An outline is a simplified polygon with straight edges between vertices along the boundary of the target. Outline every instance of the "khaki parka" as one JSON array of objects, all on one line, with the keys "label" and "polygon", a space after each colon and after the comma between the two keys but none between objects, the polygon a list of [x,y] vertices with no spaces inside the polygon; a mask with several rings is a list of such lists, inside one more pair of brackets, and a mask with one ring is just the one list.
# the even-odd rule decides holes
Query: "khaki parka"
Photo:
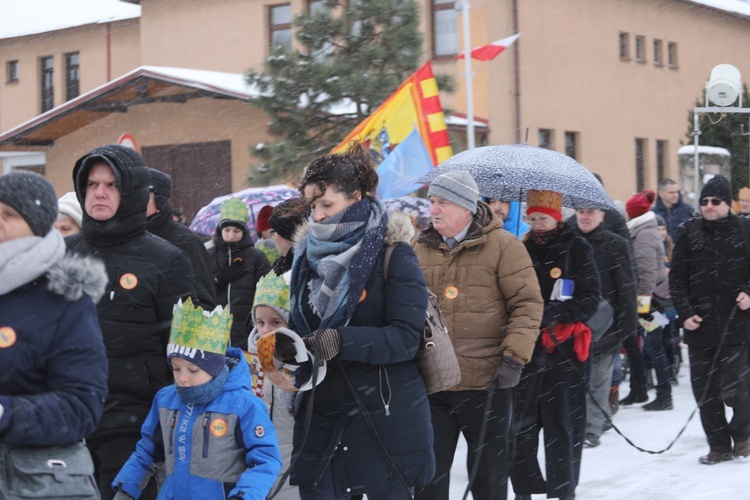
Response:
[{"label": "khaki parka", "polygon": [[451,251],[440,234],[431,225],[415,240],[414,247],[428,286],[438,297],[460,365],[462,377],[461,383],[450,390],[483,390],[487,388],[503,356],[511,356],[523,364],[530,359],[538,333],[543,311],[543,303],[537,278],[530,258],[524,246],[515,236],[503,230],[503,222],[494,217],[489,206],[479,201],[478,210],[464,239]]}]

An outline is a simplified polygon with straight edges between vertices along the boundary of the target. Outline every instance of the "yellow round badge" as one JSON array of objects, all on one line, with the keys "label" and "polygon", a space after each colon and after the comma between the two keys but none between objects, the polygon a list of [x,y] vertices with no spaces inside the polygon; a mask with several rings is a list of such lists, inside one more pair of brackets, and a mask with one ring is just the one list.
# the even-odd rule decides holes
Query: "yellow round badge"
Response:
[{"label": "yellow round badge", "polygon": [[0,327],[0,348],[6,348],[10,347],[16,343],[17,337],[16,333],[13,328],[9,327]]},{"label": "yellow round badge", "polygon": [[560,268],[559,267],[555,267],[550,270],[549,274],[551,278],[555,279],[559,278],[562,274],[562,272]]},{"label": "yellow round badge", "polygon": [[126,290],[130,290],[136,287],[138,283],[138,279],[135,275],[131,273],[127,273],[121,277],[119,282],[121,287]]},{"label": "yellow round badge", "polygon": [[212,421],[210,425],[210,432],[213,436],[218,437],[222,437],[227,433],[228,427],[227,422],[221,418],[217,418]]},{"label": "yellow round badge", "polygon": [[447,299],[451,299],[452,300],[457,298],[459,293],[457,288],[454,286],[448,286],[444,291],[444,295]]}]

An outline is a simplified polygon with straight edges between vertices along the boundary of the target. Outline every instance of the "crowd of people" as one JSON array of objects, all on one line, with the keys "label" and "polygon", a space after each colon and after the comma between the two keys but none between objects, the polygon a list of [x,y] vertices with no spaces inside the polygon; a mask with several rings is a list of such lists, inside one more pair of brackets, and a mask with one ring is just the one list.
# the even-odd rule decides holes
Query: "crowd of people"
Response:
[{"label": "crowd of people", "polygon": [[[642,403],[644,411],[672,410],[671,388],[682,360],[678,340],[687,345],[692,386],[710,451],[698,460],[707,466],[750,455],[750,251],[749,188],[739,189],[738,216],[731,209],[733,200],[730,182],[719,174],[704,184],[697,213],[682,200],[676,182],[664,178],[655,191],[636,192],[625,204],[625,214],[580,206],[566,221],[561,192],[528,189],[525,214],[518,201],[484,197],[470,173],[455,170],[437,176],[429,187],[431,223],[417,229],[407,215],[391,211],[375,196],[378,180],[370,151],[354,142],[344,154],[321,156],[308,164],[299,183],[300,196],[260,210],[253,239],[246,203],[231,196],[224,201],[210,248],[173,216],[171,176],[147,165],[137,151],[113,144],[96,148],[78,159],[72,171],[74,191],[59,197],[45,177],[25,171],[0,175],[0,462],[24,445],[51,451],[85,442],[100,498],[362,499],[448,500],[453,460],[460,435],[466,439],[469,487],[475,500],[506,499],[511,488],[517,500],[530,500],[535,493],[563,499],[575,498],[585,447],[599,447],[620,406]],[[462,377],[453,388],[429,394],[415,360],[422,343],[429,290],[438,298]],[[8,471],[0,473],[0,497],[14,498]],[[630,394],[619,398],[625,372],[629,375]]]}]

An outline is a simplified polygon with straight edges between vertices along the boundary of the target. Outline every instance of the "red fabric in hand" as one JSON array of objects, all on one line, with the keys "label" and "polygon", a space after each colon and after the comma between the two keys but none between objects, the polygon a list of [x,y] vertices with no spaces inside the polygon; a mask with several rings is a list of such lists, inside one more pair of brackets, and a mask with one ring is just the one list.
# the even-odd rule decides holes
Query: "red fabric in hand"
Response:
[{"label": "red fabric in hand", "polygon": [[548,328],[543,328],[541,331],[543,345],[549,354],[555,351],[556,345],[568,340],[573,336],[573,351],[581,362],[588,360],[592,336],[590,328],[582,322],[572,324],[556,324],[553,331],[557,343],[552,338]]}]

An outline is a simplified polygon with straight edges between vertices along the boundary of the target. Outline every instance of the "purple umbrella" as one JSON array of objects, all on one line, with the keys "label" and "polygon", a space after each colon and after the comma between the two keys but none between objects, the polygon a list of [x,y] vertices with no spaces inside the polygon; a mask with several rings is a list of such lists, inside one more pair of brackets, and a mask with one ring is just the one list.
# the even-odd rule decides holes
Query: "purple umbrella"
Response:
[{"label": "purple umbrella", "polygon": [[249,188],[239,192],[215,198],[206,206],[200,209],[190,225],[192,231],[205,236],[210,236],[214,234],[220,220],[220,211],[222,202],[231,196],[241,200],[248,205],[248,227],[254,230],[256,223],[256,215],[264,205],[276,206],[284,200],[300,196],[299,191],[286,185],[275,185],[273,186]]}]

